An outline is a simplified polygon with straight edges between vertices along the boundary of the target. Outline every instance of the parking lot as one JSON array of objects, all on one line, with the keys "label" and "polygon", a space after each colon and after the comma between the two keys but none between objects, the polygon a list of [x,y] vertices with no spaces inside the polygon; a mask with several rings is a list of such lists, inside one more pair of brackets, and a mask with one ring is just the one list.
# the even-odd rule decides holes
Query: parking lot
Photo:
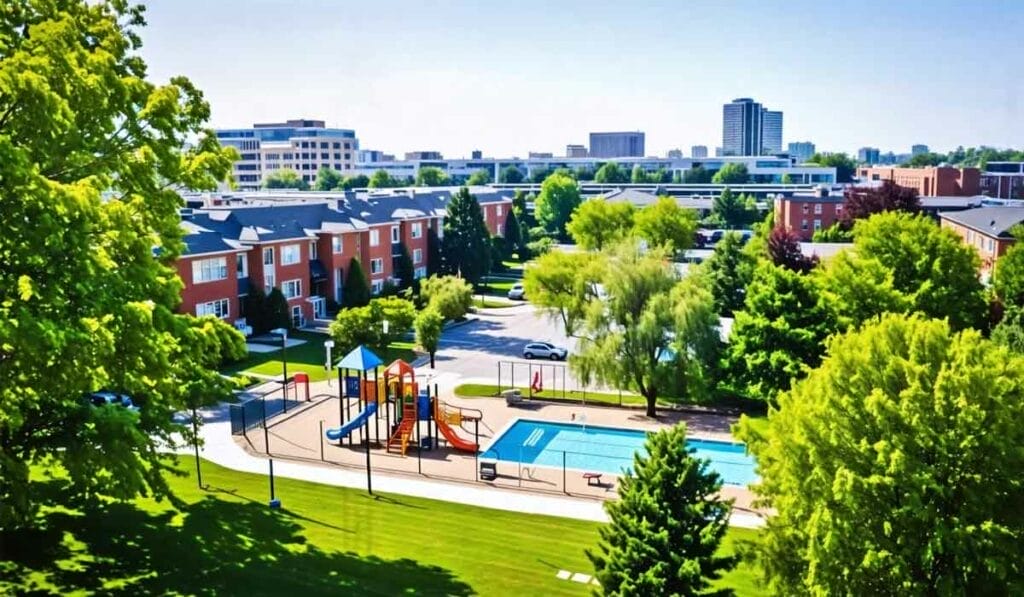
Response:
[{"label": "parking lot", "polygon": [[[448,329],[444,332],[436,358],[436,369],[445,381],[466,380],[497,382],[499,361],[515,361],[517,370],[524,372],[521,384],[517,374],[517,384],[526,385],[526,366],[529,362],[522,357],[523,347],[530,342],[548,342],[568,349],[572,353],[575,343],[565,335],[563,326],[540,313],[531,305],[525,303],[520,306],[482,311],[471,320]],[[567,382],[571,388],[574,383],[566,371]],[[520,370],[518,363],[525,365]],[[547,364],[552,361],[541,360]]]}]

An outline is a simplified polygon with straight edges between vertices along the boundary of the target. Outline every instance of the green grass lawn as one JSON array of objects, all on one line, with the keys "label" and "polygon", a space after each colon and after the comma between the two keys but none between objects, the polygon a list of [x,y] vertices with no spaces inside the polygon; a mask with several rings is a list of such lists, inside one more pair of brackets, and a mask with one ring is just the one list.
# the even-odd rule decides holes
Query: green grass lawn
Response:
[{"label": "green grass lawn", "polygon": [[472,306],[476,308],[490,309],[495,308],[505,308],[519,305],[522,302],[516,302],[503,299],[504,300],[494,300],[485,296],[477,295],[473,295]]},{"label": "green grass lawn", "polygon": [[[307,373],[312,381],[321,381],[326,379],[327,373],[324,367],[326,355],[323,342],[329,338],[326,334],[304,331],[294,331],[288,337],[306,340],[304,344],[287,348],[286,353],[289,376],[299,371]],[[281,350],[279,349],[265,353],[251,353],[243,360],[229,365],[223,372],[227,374],[244,373],[254,373],[273,376],[279,376],[282,372]],[[399,358],[410,362],[416,358],[412,342],[395,342],[385,349],[371,348],[387,365]],[[336,360],[343,355],[335,353],[331,356]]]},{"label": "green grass lawn", "polygon": [[485,283],[481,286],[481,290],[487,294],[496,295],[505,297],[514,284],[522,284],[521,280],[516,280],[501,278],[488,278]]},{"label": "green grass lawn", "polygon": [[[276,488],[284,508],[276,513],[267,508],[268,486],[264,476],[236,472],[203,462],[204,491],[197,489],[190,457],[178,460],[184,474],[169,479],[176,503],[140,499],[130,503],[110,503],[95,499],[74,503],[58,480],[39,481],[36,488],[56,503],[69,504],[43,513],[35,530],[0,531],[0,594],[240,594],[263,595],[320,594],[398,595],[585,595],[589,587],[555,578],[557,571],[592,572],[583,550],[597,541],[596,523],[522,514],[402,496],[368,496],[364,492],[278,478]],[[757,595],[752,569],[742,564],[718,583],[736,589],[738,595]],[[756,540],[757,531],[731,528],[722,551],[731,553],[737,541]]]}]

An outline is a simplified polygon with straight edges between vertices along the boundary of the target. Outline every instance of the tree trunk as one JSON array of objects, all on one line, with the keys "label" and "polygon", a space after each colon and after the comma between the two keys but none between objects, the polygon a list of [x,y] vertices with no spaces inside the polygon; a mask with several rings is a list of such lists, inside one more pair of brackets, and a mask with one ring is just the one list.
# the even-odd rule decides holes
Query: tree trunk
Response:
[{"label": "tree trunk", "polygon": [[430,365],[432,369],[435,368],[435,352],[431,350],[429,354],[430,358]]},{"label": "tree trunk", "polygon": [[652,391],[649,396],[646,394],[644,395],[647,401],[646,412],[646,416],[654,418],[657,417],[656,405],[657,395]]}]

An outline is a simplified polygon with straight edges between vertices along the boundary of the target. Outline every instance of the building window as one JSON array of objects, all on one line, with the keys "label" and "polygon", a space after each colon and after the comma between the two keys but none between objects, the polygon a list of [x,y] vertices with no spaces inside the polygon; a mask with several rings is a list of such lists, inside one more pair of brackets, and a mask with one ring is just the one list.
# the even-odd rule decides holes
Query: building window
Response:
[{"label": "building window", "polygon": [[229,299],[220,299],[218,300],[202,303],[196,305],[196,316],[202,316],[211,315],[221,319],[225,319],[229,317]]},{"label": "building window", "polygon": [[427,267],[419,267],[414,269],[414,279],[421,279],[427,276]]},{"label": "building window", "polygon": [[317,242],[311,242],[309,245],[309,250],[310,260],[318,260],[318,249]]},{"label": "building window", "polygon": [[296,243],[291,245],[286,245],[281,247],[281,265],[291,265],[299,263],[301,259],[300,254],[300,246]]},{"label": "building window", "polygon": [[283,282],[281,286],[281,291],[286,299],[291,299],[301,297],[301,280],[296,279]]},{"label": "building window", "polygon": [[214,258],[198,260],[192,262],[193,276],[193,283],[202,283],[226,279],[228,277],[227,270],[227,261],[225,257]]},{"label": "building window", "polygon": [[814,205],[814,214],[818,215],[822,214],[822,206],[819,202]]},{"label": "building window", "polygon": [[275,273],[271,272],[266,272],[264,275],[264,292],[268,295],[276,285]]},{"label": "building window", "polygon": [[412,259],[414,264],[419,264],[422,260],[422,249],[414,249]]},{"label": "building window", "polygon": [[801,230],[805,230],[804,231],[808,230],[808,222],[806,219],[802,219],[804,220],[801,220]]},{"label": "building window", "polygon": [[391,226],[391,242],[394,244],[399,242],[399,226]]},{"label": "building window", "polygon": [[422,223],[416,222],[411,225],[411,238],[417,239],[422,237]]},{"label": "building window", "polygon": [[803,203],[802,206],[802,210],[804,214],[810,213],[809,212],[809,206],[807,203]]},{"label": "building window", "polygon": [[837,215],[841,214],[843,209],[843,205],[841,204],[837,204],[835,208],[835,212]]},{"label": "building window", "polygon": [[375,258],[370,261],[370,270],[371,275],[383,273],[383,258]]},{"label": "building window", "polygon": [[333,144],[333,148],[336,149],[340,149],[341,145],[339,142],[334,142]]},{"label": "building window", "polygon": [[496,206],[496,215],[500,218],[503,214],[503,206],[499,204],[499,205]]},{"label": "building window", "polygon": [[342,236],[338,235],[334,235],[332,238],[332,253],[341,253],[343,249],[342,240],[343,242]]},{"label": "building window", "polygon": [[384,280],[371,280],[371,290],[372,294],[377,295],[383,290]]},{"label": "building window", "polygon": [[814,230],[816,231],[820,230],[822,226],[822,222],[821,219],[815,219],[814,222]]},{"label": "building window", "polygon": [[503,231],[504,229],[502,224],[497,224],[496,228],[496,232],[497,236],[503,236]]},{"label": "building window", "polygon": [[320,148],[323,149],[327,149],[329,146],[330,145],[326,142],[321,142],[320,144]]},{"label": "building window", "polygon": [[380,235],[379,230],[374,229],[369,232],[369,238],[370,246],[373,247],[379,246],[380,242]]},{"label": "building window", "polygon": [[247,259],[245,253],[237,253],[236,256],[236,264],[237,278],[244,278],[248,277],[247,264]]},{"label": "building window", "polygon": [[273,247],[263,248],[263,265],[274,265],[274,251]]}]

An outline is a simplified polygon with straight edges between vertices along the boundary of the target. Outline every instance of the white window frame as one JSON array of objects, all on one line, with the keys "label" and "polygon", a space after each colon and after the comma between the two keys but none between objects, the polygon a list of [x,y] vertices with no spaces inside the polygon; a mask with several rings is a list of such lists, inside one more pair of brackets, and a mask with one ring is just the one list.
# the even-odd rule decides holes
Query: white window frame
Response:
[{"label": "white window frame", "polygon": [[299,244],[292,244],[288,245],[284,245],[280,247],[281,257],[281,265],[285,266],[297,264],[301,262],[301,248]]},{"label": "white window frame", "polygon": [[421,238],[423,233],[422,229],[423,227],[421,222],[416,222],[411,225],[410,235],[412,239],[417,239]]},{"label": "white window frame", "polygon": [[503,205],[500,204],[496,206],[496,215],[500,218],[503,214]]},{"label": "white window frame", "polygon": [[806,219],[802,219],[801,222],[801,230],[805,230],[804,231],[808,230],[808,222]]},{"label": "white window frame", "polygon": [[391,226],[391,240],[392,244],[396,244],[396,243],[400,242],[399,226]]},{"label": "white window frame", "polygon": [[383,265],[383,258],[374,258],[370,260],[370,271],[371,275],[375,275],[382,274],[384,270]]},{"label": "white window frame", "polygon": [[814,226],[814,230],[817,231],[821,229],[822,227],[822,220],[820,219],[814,219],[813,226]]},{"label": "white window frame", "polygon": [[340,235],[332,235],[332,252],[335,254],[341,253],[343,250],[343,237]]},{"label": "white window frame", "polygon": [[496,226],[496,230],[497,236],[499,236],[503,237],[504,235],[504,228],[503,224],[497,224]]},{"label": "white window frame", "polygon": [[822,214],[822,204],[818,203],[815,203],[814,208],[814,215],[818,215]]},{"label": "white window frame", "polygon": [[236,276],[238,279],[247,278],[248,274],[247,257],[245,253],[236,253]]},{"label": "white window frame", "polygon": [[373,295],[377,295],[381,293],[383,289],[384,283],[384,279],[377,279],[375,280],[371,280],[371,292]]},{"label": "white window frame", "polygon": [[422,249],[414,249],[413,253],[412,260],[414,264],[418,264],[422,262]]},{"label": "white window frame", "polygon": [[427,267],[419,267],[414,269],[414,279],[421,279],[427,276]]},{"label": "white window frame", "polygon": [[380,231],[377,229],[371,229],[369,232],[369,242],[371,247],[379,246],[380,242]]},{"label": "white window frame", "polygon": [[264,247],[263,250],[263,265],[274,265],[275,261],[274,256],[274,247]]},{"label": "white window frame", "polygon": [[196,304],[196,315],[200,317],[210,315],[223,319],[228,319],[230,316],[230,302],[228,298],[205,302]]},{"label": "white window frame", "polygon": [[213,282],[227,279],[228,275],[227,270],[227,257],[214,257],[212,258],[200,259],[192,261],[192,278],[194,284]]},{"label": "white window frame", "polygon": [[276,285],[276,277],[274,271],[264,271],[264,289],[265,293],[269,294],[273,289]]},{"label": "white window frame", "polygon": [[314,241],[309,243],[309,259],[312,261],[318,259],[318,245],[316,241]]},{"label": "white window frame", "polygon": [[300,298],[302,295],[302,286],[301,279],[294,279],[282,282],[281,287],[281,291],[286,299],[291,299]]}]

